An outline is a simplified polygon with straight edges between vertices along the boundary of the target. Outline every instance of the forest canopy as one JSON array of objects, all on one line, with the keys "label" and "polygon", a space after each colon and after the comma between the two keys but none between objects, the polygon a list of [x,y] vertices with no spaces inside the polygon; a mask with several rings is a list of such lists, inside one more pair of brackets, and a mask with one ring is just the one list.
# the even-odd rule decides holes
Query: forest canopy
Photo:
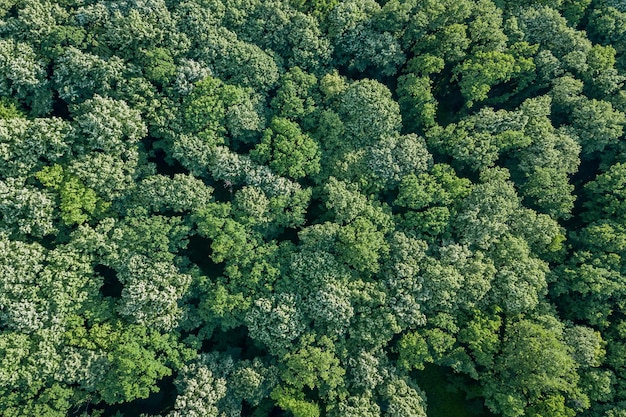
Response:
[{"label": "forest canopy", "polygon": [[0,0],[0,415],[8,417],[273,417],[625,417],[626,408],[626,4],[620,0],[58,0]]}]

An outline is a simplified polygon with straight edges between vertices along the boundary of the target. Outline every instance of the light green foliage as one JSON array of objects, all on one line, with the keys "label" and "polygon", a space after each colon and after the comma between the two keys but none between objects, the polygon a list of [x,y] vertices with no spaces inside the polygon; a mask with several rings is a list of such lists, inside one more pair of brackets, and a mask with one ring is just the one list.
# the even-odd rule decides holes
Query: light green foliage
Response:
[{"label": "light green foliage", "polygon": [[317,388],[322,396],[327,396],[335,390],[342,383],[345,372],[339,365],[339,361],[334,354],[334,347],[331,341],[323,336],[315,345],[312,337],[304,337],[302,340],[302,347],[293,353],[288,353],[284,358],[285,364],[285,368],[281,375],[281,379],[287,384],[291,385],[295,390],[300,391],[305,387],[312,389]]},{"label": "light green foliage", "polygon": [[297,305],[298,298],[294,294],[282,293],[269,299],[260,298],[255,301],[245,319],[252,338],[264,344],[270,353],[281,357],[290,351],[290,347],[295,339],[303,333],[305,326],[301,309]]},{"label": "light green foliage", "polygon": [[[48,318],[45,309],[47,303],[45,299],[41,299],[38,289],[33,285],[37,280],[40,273],[43,269],[43,264],[46,254],[44,248],[36,244],[30,245],[19,242],[10,241],[6,235],[0,235],[3,252],[1,274],[2,284],[2,310],[1,321],[4,328],[26,332],[35,331],[43,327]],[[24,288],[23,283],[32,284],[30,288]]]},{"label": "light green foliage", "polygon": [[[51,374],[57,366],[60,359],[53,336],[50,332],[41,331],[37,334],[42,340],[38,343],[23,334],[5,332],[0,339],[0,350],[3,355],[2,369],[6,371],[0,376],[2,383],[0,404],[6,416],[32,416],[41,415],[53,417],[60,417],[66,414],[71,406],[72,391],[65,386],[51,381]],[[48,369],[40,368],[40,364],[45,364]],[[28,362],[36,359],[38,363]]]},{"label": "light green foliage", "polygon": [[266,416],[327,417],[622,417],[626,408],[626,225],[626,90],[626,7],[621,0],[118,0],[0,0],[0,415],[9,417],[124,416],[212,417]]},{"label": "light green foliage", "polygon": [[520,27],[526,36],[526,40],[530,43],[538,43],[541,47],[549,50],[568,67],[574,70],[580,70],[584,68],[585,62],[584,57],[591,47],[591,42],[585,38],[584,34],[568,26],[565,18],[560,15],[558,11],[546,6],[524,8],[519,15]]},{"label": "light green foliage", "polygon": [[73,328],[66,333],[67,345],[75,347],[105,353],[105,361],[100,368],[95,384],[96,392],[101,399],[110,404],[131,401],[138,398],[147,398],[151,392],[155,392],[159,389],[154,385],[155,381],[171,373],[171,369],[165,365],[172,360],[176,360],[180,347],[171,335],[164,335],[141,326],[133,325],[123,325],[119,323],[96,324],[88,330],[81,326]]},{"label": "light green foliage", "polygon": [[264,133],[261,141],[251,153],[252,157],[262,163],[267,163],[278,175],[286,175],[292,178],[296,179],[315,174],[319,171],[319,161],[320,157],[317,143],[301,131],[297,124],[283,118],[274,118]]},{"label": "light green foliage", "polygon": [[92,218],[103,215],[110,203],[107,202],[98,197],[92,189],[86,187],[77,177],[66,173],[60,165],[45,167],[36,174],[37,179],[46,187],[58,192],[59,200],[59,205],[61,212],[61,218],[65,224],[69,226],[86,222]]},{"label": "light green foliage", "polygon": [[268,394],[268,390],[276,384],[275,377],[275,369],[256,359],[252,361],[246,360],[238,360],[227,354],[214,352],[210,354],[199,355],[192,362],[184,366],[175,381],[178,393],[173,411],[168,414],[169,417],[188,416],[214,416],[239,415],[241,411],[241,403],[243,399],[256,406],[259,399]]},{"label": "light green foliage", "polygon": [[17,177],[31,175],[46,164],[42,160],[54,163],[70,152],[71,128],[67,122],[57,118],[39,118],[31,120],[20,118],[0,119],[0,159],[1,163],[0,172],[3,177]]},{"label": "light green foliage", "polygon": [[271,392],[271,398],[275,400],[277,405],[282,409],[290,412],[295,417],[320,417],[320,410],[318,405],[312,402],[306,401],[303,397],[302,393],[289,389],[279,387]]},{"label": "light green foliage", "polygon": [[328,195],[327,205],[335,214],[335,220],[344,225],[336,230],[337,253],[340,259],[360,271],[378,272],[379,267],[379,258],[390,251],[384,235],[391,222],[389,214],[385,212],[384,208],[369,203],[365,196],[350,188],[346,184],[331,178],[326,188]]},{"label": "light green foliage", "polygon": [[319,21],[311,16],[300,12],[291,7],[288,1],[263,1],[254,3],[254,7],[249,7],[245,12],[249,13],[246,22],[235,30],[246,41],[257,45],[264,50],[271,50],[280,56],[287,68],[299,67],[307,71],[316,72],[325,67],[330,61],[332,49],[329,40],[322,35],[319,26]]},{"label": "light green foliage", "polygon": [[130,198],[132,202],[141,207],[155,213],[167,211],[182,212],[191,212],[203,209],[211,201],[213,189],[207,186],[201,181],[189,175],[177,174],[172,178],[161,175],[150,176],[142,180],[132,192]]},{"label": "light green foliage", "polygon": [[183,312],[178,305],[178,303],[186,291],[191,281],[191,277],[180,273],[173,265],[162,262],[155,262],[143,256],[135,255],[130,258],[118,273],[119,280],[124,286],[122,291],[120,303],[117,309],[121,316],[125,317],[132,322],[160,330],[169,330],[176,328]]},{"label": "light green foliage", "polygon": [[0,95],[7,97],[12,97],[28,105],[34,115],[44,115],[50,110],[52,93],[49,87],[49,83],[46,78],[44,61],[37,57],[33,49],[28,43],[18,42],[12,39],[1,39],[0,44],[0,75],[2,79],[0,83]]},{"label": "light green foliage", "polygon": [[476,312],[475,316],[468,322],[467,326],[460,331],[458,339],[460,343],[466,344],[470,354],[477,365],[489,369],[493,368],[495,355],[499,352],[500,344],[499,332],[502,325],[502,318],[496,315],[490,316],[480,312]]},{"label": "light green foliage", "polygon": [[329,415],[333,417],[375,417],[380,416],[381,412],[380,407],[367,396],[353,396],[344,401],[339,403],[335,409],[331,411]]},{"label": "light green foliage", "polygon": [[422,173],[418,175],[410,174],[404,177],[398,187],[398,195],[394,203],[395,206],[410,209],[405,213],[401,215],[399,223],[408,233],[414,233],[423,238],[431,238],[445,233],[452,215],[456,212],[454,202],[468,195],[470,191],[471,181],[457,177],[454,171],[448,164],[435,164],[429,173]]},{"label": "light green foliage", "polygon": [[489,169],[482,172],[482,183],[474,185],[471,192],[463,201],[463,205],[453,223],[463,242],[475,245],[480,248],[489,248],[502,236],[509,230],[509,224],[513,219],[519,206],[519,198],[509,180],[509,172],[499,169]]},{"label": "light green foliage", "polygon": [[415,130],[429,128],[435,125],[435,119],[437,108],[437,102],[432,93],[431,85],[432,83],[429,77],[425,76],[417,76],[414,74],[409,74],[399,77],[398,93],[400,97],[398,102],[405,117],[404,123],[409,127]]},{"label": "light green foliage", "polygon": [[262,120],[256,110],[250,91],[233,85],[225,84],[217,78],[208,77],[195,84],[191,94],[184,98],[182,120],[185,131],[195,134],[212,145],[225,142],[224,135],[228,134],[235,139],[249,131],[260,130]]},{"label": "light green foliage", "polygon": [[484,53],[478,52],[475,57],[463,62],[458,68],[455,76],[459,78],[459,83],[462,94],[467,102],[467,106],[471,107],[475,102],[479,102],[487,99],[491,87],[499,83],[508,81],[512,76],[515,71],[515,60],[513,56],[499,52],[493,51]]},{"label": "light green foliage", "polygon": [[200,364],[191,364],[184,367],[181,374],[185,377],[177,379],[179,394],[176,398],[175,410],[168,414],[168,416],[175,417],[183,416],[198,417],[202,416],[213,417],[219,416],[219,411],[215,404],[226,395],[226,384],[223,378],[215,378],[212,373],[207,367]]},{"label": "light green foliage", "polygon": [[79,154],[95,150],[111,154],[119,154],[136,145],[146,134],[147,130],[139,111],[129,108],[125,102],[103,97],[97,95],[92,98],[73,108],[74,126],[74,135],[78,136],[73,143],[73,150]]},{"label": "light green foliage", "polygon": [[577,381],[576,364],[562,340],[562,328],[551,318],[543,318],[543,323],[524,320],[507,324],[504,336],[502,352],[496,359],[494,368],[496,372],[485,384],[486,404],[493,411],[508,417],[525,415],[527,411],[535,415],[570,416],[574,414],[567,400],[581,400],[580,393],[576,386]]},{"label": "light green foliage", "polygon": [[163,48],[154,48],[156,49],[145,51],[145,58],[146,62],[144,71],[147,79],[162,85],[166,84],[176,73],[176,67],[173,58],[168,50]]},{"label": "light green foliage", "polygon": [[624,179],[626,176],[626,164],[618,163],[611,167],[608,171],[599,175],[596,179],[585,186],[586,191],[589,196],[589,203],[586,204],[587,211],[585,215],[589,222],[605,218],[619,221],[626,218],[626,191]]},{"label": "light green foliage", "polygon": [[307,127],[313,123],[312,119],[317,109],[317,106],[321,98],[315,91],[317,84],[317,80],[315,76],[307,73],[298,67],[293,67],[283,76],[280,86],[271,102],[271,108],[275,111],[277,116],[286,118],[294,121],[303,123]]},{"label": "light green foliage", "polygon": [[479,251],[472,253],[467,246],[455,244],[438,247],[440,260],[429,258],[423,268],[424,282],[424,290],[428,297],[423,307],[428,315],[438,312],[448,312],[460,309],[471,310],[484,303],[496,274],[497,270],[492,261]]},{"label": "light green foliage", "polygon": [[5,119],[23,118],[24,116],[23,112],[19,109],[15,103],[6,99],[0,99],[0,119]]},{"label": "light green foliage", "polygon": [[58,58],[54,74],[53,83],[58,86],[59,97],[68,103],[80,103],[97,95],[106,95],[123,82],[123,76],[126,69],[122,60],[115,56],[107,60],[101,58],[95,55],[70,47],[65,50],[62,56]]},{"label": "light green foliage", "polygon": [[590,153],[603,150],[608,146],[616,143],[618,139],[623,133],[623,127],[626,122],[626,115],[618,110],[614,110],[612,105],[608,102],[593,99],[580,101],[572,110],[572,126],[580,139],[581,145],[584,153]]},{"label": "light green foliage", "polygon": [[380,11],[380,6],[374,1],[353,0],[341,3],[332,10],[328,17],[329,32],[335,48],[335,55],[338,63],[361,72],[373,68],[376,72],[386,76],[395,75],[399,67],[407,60],[396,35],[387,31],[383,25],[377,25],[376,16]]},{"label": "light green foliage", "polygon": [[100,152],[96,150],[74,158],[71,164],[67,167],[67,171],[81,180],[88,188],[92,189],[99,195],[107,196],[110,200],[114,201],[120,198],[134,188],[135,183],[140,176],[153,173],[153,166],[141,164],[146,160],[137,147],[133,146],[128,149],[120,150],[120,154]]},{"label": "light green foliage", "polygon": [[626,32],[626,14],[624,10],[620,10],[616,8],[617,4],[611,4],[608,2],[603,7],[595,8],[590,12],[591,20],[587,30],[593,40],[604,45],[609,44],[614,48],[619,55],[618,62],[619,68],[623,70],[624,66],[624,49],[622,41]]},{"label": "light green foliage", "polygon": [[603,347],[604,342],[600,333],[590,328],[579,326],[575,326],[565,329],[564,337],[567,344],[573,348],[573,356],[577,363],[582,367],[598,367],[602,362],[606,353]]},{"label": "light green foliage", "polygon": [[397,232],[390,238],[390,256],[386,261],[381,272],[389,295],[388,301],[389,307],[393,312],[399,325],[403,328],[410,328],[424,324],[425,317],[421,310],[424,303],[430,296],[424,286],[423,270],[427,246],[425,242],[408,236],[401,232]]},{"label": "light green foliage", "polygon": [[416,5],[413,10],[413,17],[409,22],[403,39],[406,46],[410,47],[415,55],[420,55],[428,53],[441,57],[447,62],[458,62],[464,55],[471,41],[467,35],[467,29],[466,20],[470,17],[473,4],[469,1],[462,1],[458,2],[450,1],[428,1]]},{"label": "light green foliage", "polygon": [[23,178],[8,178],[4,181],[0,181],[0,223],[0,230],[8,234],[15,233],[19,235],[29,235],[41,237],[57,232],[55,225],[55,213],[56,203],[54,195],[48,192],[42,191],[26,184]]},{"label": "light green foliage", "polygon": [[422,392],[409,384],[405,380],[399,379],[393,379],[381,389],[382,393],[382,397],[389,401],[389,405],[387,409],[382,415],[386,417],[398,417],[402,416],[411,417],[426,417],[425,402]]},{"label": "light green foliage", "polygon": [[409,173],[414,173],[427,171],[432,164],[432,158],[426,147],[424,139],[413,134],[394,137],[385,137],[379,143],[372,147],[368,155],[367,166],[372,172],[372,177],[376,180],[383,183],[386,188],[395,188],[402,177]]},{"label": "light green foliage", "polygon": [[527,120],[522,113],[502,110],[496,112],[489,108],[483,108],[476,114],[466,118],[457,124],[452,123],[444,127],[436,126],[427,132],[427,143],[441,153],[448,154],[454,158],[453,166],[461,168],[468,168],[479,171],[493,166],[501,153],[526,147],[531,143],[531,139],[523,133]]},{"label": "light green foliage", "polygon": [[142,51],[149,50],[163,45],[176,50],[184,50],[188,42],[175,33],[171,33],[174,29],[174,23],[164,0],[132,0],[113,3],[108,5],[106,15],[101,17],[102,32],[99,37],[100,47],[107,51],[115,51],[117,55],[128,59],[135,57]]},{"label": "light green foliage", "polygon": [[[551,111],[550,107],[551,101],[548,97],[544,96],[525,101],[520,107],[521,113],[528,118],[524,130],[525,135],[533,139],[531,145],[512,156],[517,160],[517,167],[513,169],[514,177],[519,174],[521,183],[520,193],[527,201],[531,207],[537,207],[542,211],[556,218],[560,217],[567,218],[572,210],[575,198],[572,194],[574,187],[570,184],[569,176],[575,172],[579,165],[580,145],[575,141],[576,137],[563,129],[555,130],[548,117]],[[555,96],[554,101],[561,100]]]},{"label": "light green foliage", "polygon": [[432,363],[433,359],[429,351],[428,344],[424,337],[418,332],[412,332],[414,333],[405,334],[399,342],[398,345],[399,356],[398,363],[401,369],[405,369],[409,370],[414,369],[424,369],[424,365],[427,361]]},{"label": "light green foliage", "polygon": [[213,240],[212,246],[213,252],[211,256],[214,262],[224,262],[225,258],[238,259],[246,255],[253,250],[257,243],[254,235],[248,233],[243,225],[227,217],[231,209],[230,204],[212,203],[197,213],[198,232],[202,235],[207,237]]},{"label": "light green foliage", "polygon": [[489,294],[493,301],[498,300],[494,305],[499,305],[506,313],[514,314],[533,310],[547,292],[546,274],[549,266],[544,262],[534,257],[525,241],[520,238],[504,235],[498,243],[493,246],[493,257],[496,270],[491,290]]},{"label": "light green foliage", "polygon": [[[274,53],[267,53],[257,45],[240,40],[236,33],[230,31],[223,27],[215,28],[210,26],[210,21],[200,17],[206,27],[198,28],[207,39],[198,40],[198,46],[194,51],[192,57],[211,66],[216,76],[231,84],[246,87],[250,87],[256,92],[264,94],[277,83],[279,76],[279,69],[274,59]],[[195,41],[196,33],[189,33],[190,38]]]},{"label": "light green foliage", "polygon": [[449,206],[456,200],[464,197],[469,194],[471,182],[464,178],[458,178],[453,170],[450,166],[443,164],[436,164],[429,173],[423,173],[418,175],[410,174],[403,178],[399,188],[399,193],[395,203],[400,206],[418,210],[431,205],[438,205]]},{"label": "light green foliage", "polygon": [[344,135],[348,142],[347,146],[359,147],[370,144],[386,136],[391,136],[398,131],[401,125],[399,106],[392,98],[391,93],[383,84],[372,80],[363,80],[350,85],[340,96],[337,108],[337,112],[343,123],[345,130]]}]

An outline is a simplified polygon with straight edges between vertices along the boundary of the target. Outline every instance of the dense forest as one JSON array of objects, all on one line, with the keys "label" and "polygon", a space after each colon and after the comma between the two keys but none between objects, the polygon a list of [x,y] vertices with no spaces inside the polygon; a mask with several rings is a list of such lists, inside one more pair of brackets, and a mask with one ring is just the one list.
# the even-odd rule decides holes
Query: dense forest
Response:
[{"label": "dense forest", "polygon": [[626,2],[615,0],[0,0],[0,414],[4,417],[269,417],[626,417]]}]

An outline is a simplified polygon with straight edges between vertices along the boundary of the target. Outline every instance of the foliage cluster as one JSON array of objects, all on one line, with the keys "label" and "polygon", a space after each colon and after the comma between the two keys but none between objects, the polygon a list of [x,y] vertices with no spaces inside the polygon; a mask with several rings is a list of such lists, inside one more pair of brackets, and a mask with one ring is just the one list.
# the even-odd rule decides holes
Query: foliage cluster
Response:
[{"label": "foliage cluster", "polygon": [[183,417],[289,416],[298,417],[423,417],[448,412],[466,416],[539,417],[626,417],[626,54],[626,6],[620,0],[118,0],[4,0],[0,2],[0,414],[7,417],[116,416]]}]

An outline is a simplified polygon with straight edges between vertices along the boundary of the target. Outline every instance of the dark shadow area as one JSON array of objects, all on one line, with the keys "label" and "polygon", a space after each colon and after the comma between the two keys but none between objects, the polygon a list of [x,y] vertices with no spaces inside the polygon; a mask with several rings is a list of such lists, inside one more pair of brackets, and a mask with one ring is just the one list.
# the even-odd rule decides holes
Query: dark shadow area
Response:
[{"label": "dark shadow area", "polygon": [[237,350],[241,359],[253,359],[253,358],[266,355],[266,351],[259,346],[254,340],[250,338],[247,327],[240,326],[233,329],[225,330],[218,329],[213,332],[212,336],[208,339],[204,340],[201,348],[201,352],[211,352],[218,351],[223,352]]},{"label": "dark shadow area", "polygon": [[600,165],[601,161],[599,158],[588,159],[582,158],[579,166],[577,171],[571,178],[571,183],[575,185],[577,189],[581,189],[586,183],[592,180],[596,177],[599,172]]},{"label": "dark shadow area", "polygon": [[213,188],[213,197],[216,202],[228,202],[232,201],[235,193],[241,187],[237,187],[229,181],[213,181],[209,182],[205,181],[205,183]]},{"label": "dark shadow area", "polygon": [[189,236],[186,249],[180,251],[178,255],[185,257],[199,268],[203,274],[213,280],[222,275],[224,270],[224,265],[215,263],[210,259],[211,249],[211,240],[196,234],[196,235]]},{"label": "dark shadow area", "polygon": [[570,231],[574,231],[579,229],[585,225],[580,215],[585,211],[584,204],[587,201],[584,192],[584,186],[589,182],[595,179],[599,173],[600,159],[582,159],[578,170],[571,178],[570,183],[574,185],[575,188],[573,193],[576,197],[572,211],[572,217],[560,223]]},{"label": "dark shadow area", "polygon": [[37,242],[47,249],[50,250],[54,249],[56,246],[56,237],[52,235],[46,235],[40,239],[36,240]]},{"label": "dark shadow area", "polygon": [[328,210],[325,206],[324,201],[320,198],[314,196],[310,201],[307,210],[305,214],[305,222],[303,227],[309,226],[318,223],[323,222],[328,217]]},{"label": "dark shadow area", "polygon": [[437,106],[435,119],[440,125],[445,126],[451,123],[458,121],[468,113],[465,107],[465,100],[461,93],[460,87],[455,83],[451,83],[450,80],[452,77],[452,67],[446,67],[441,73],[432,77],[432,86],[431,88],[432,94],[438,104]]},{"label": "dark shadow area", "polygon": [[280,242],[286,241],[290,241],[296,245],[300,244],[299,243],[299,235],[298,237],[299,230],[294,228],[285,228],[281,233],[277,235],[275,239]]},{"label": "dark shadow area", "polygon": [[251,405],[244,400],[242,404],[242,408],[241,417],[284,417],[289,414],[274,405],[274,401],[270,399],[264,399],[259,405],[255,407]]},{"label": "dark shadow area", "polygon": [[101,296],[117,298],[121,297],[123,285],[117,277],[117,274],[115,270],[102,264],[99,264],[94,267],[94,271],[98,274],[103,277],[103,284],[100,289]]},{"label": "dark shadow area", "polygon": [[177,161],[167,158],[166,152],[162,149],[159,148],[155,149],[150,149],[150,138],[144,140],[144,144],[149,154],[148,161],[153,163],[156,165],[157,173],[163,175],[169,176],[171,179],[176,174],[189,174],[189,171]]},{"label": "dark shadow area", "polygon": [[51,116],[60,118],[66,120],[71,121],[72,119],[69,109],[68,104],[63,100],[59,98],[57,90],[53,92],[53,106]]},{"label": "dark shadow area", "polygon": [[175,375],[164,377],[164,378],[157,382],[158,392],[152,393],[147,399],[138,399],[127,403],[111,405],[104,405],[102,417],[111,417],[116,415],[119,411],[126,416],[138,416],[142,413],[146,413],[151,415],[156,414],[162,414],[164,415],[173,410],[177,394],[176,388],[174,383]]},{"label": "dark shadow area", "polygon": [[455,374],[451,369],[431,364],[426,364],[424,370],[418,371],[414,371],[412,375],[419,386],[426,394],[427,400],[427,417],[496,417],[489,410],[485,408],[481,398],[474,398],[468,399],[467,392],[472,391],[479,392],[480,386],[474,381],[460,374]]}]

